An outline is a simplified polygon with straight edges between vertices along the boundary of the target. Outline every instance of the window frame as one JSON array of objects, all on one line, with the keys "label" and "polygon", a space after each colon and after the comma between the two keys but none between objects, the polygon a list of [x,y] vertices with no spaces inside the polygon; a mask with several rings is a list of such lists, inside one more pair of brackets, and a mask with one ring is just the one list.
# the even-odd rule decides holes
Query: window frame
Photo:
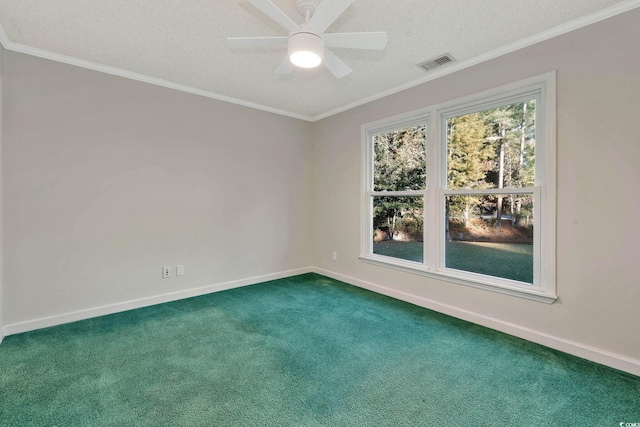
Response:
[{"label": "window frame", "polygon": [[[361,247],[360,260],[364,262],[460,284],[552,304],[557,299],[555,266],[556,254],[556,92],[555,70],[547,73],[467,96],[365,124],[361,126],[362,144],[362,166]],[[445,268],[445,201],[447,195],[482,194],[510,194],[532,194],[534,198],[534,279],[532,284],[449,268]],[[536,99],[536,163],[534,187],[473,190],[447,190],[447,130],[446,123],[449,118],[524,101]],[[427,180],[424,190],[400,191],[373,191],[374,165],[374,135],[419,125],[426,125],[426,160]],[[390,257],[373,253],[373,200],[374,196],[422,196],[424,209],[424,254],[422,263]]]}]

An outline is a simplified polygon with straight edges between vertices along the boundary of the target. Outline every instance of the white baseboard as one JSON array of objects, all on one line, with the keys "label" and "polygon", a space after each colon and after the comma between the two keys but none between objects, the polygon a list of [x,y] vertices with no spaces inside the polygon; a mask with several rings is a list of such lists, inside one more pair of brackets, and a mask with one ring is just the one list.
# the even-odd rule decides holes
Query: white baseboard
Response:
[{"label": "white baseboard", "polygon": [[314,268],[307,267],[296,269],[220,283],[197,288],[168,293],[151,297],[134,300],[87,309],[74,312],[5,325],[0,332],[0,337],[26,332],[72,322],[116,313],[178,300],[260,283],[312,272]]},{"label": "white baseboard", "polygon": [[631,358],[604,350],[550,335],[523,326],[510,323],[481,314],[462,309],[426,298],[397,290],[380,285],[316,267],[312,271],[319,274],[362,288],[438,312],[514,336],[557,350],[616,369],[640,376],[640,360]]},{"label": "white baseboard", "polygon": [[496,330],[554,349],[635,375],[640,376],[640,360],[635,359],[554,336],[525,327],[466,310],[377,284],[316,267],[306,267],[297,269],[242,279],[186,290],[175,292],[58,315],[5,325],[0,331],[0,342],[6,336],[91,318],[149,306],[207,294],[312,272],[381,294]]}]

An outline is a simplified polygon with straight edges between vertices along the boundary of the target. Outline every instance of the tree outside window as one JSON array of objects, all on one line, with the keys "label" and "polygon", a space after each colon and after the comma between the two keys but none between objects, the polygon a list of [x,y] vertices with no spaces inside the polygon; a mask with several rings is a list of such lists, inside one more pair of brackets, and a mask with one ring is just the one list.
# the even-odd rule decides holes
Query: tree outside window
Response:
[{"label": "tree outside window", "polygon": [[[533,228],[533,188],[535,184],[535,99],[449,118],[446,122],[447,134],[447,186],[448,192],[445,202],[446,215],[445,224],[446,230],[445,267],[481,274],[485,274],[533,284],[534,257],[533,252],[534,237]],[[500,193],[505,188],[523,190],[519,192]],[[481,190],[493,190],[486,193]]]}]

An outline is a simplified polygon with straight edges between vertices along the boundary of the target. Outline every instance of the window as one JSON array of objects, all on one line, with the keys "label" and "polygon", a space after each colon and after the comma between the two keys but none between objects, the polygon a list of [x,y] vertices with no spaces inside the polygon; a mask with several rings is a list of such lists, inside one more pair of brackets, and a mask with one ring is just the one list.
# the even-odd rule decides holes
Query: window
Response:
[{"label": "window", "polygon": [[409,114],[363,125],[363,137],[365,169],[363,199],[362,261],[441,278],[460,284],[479,287],[547,302],[555,300],[555,74],[548,74],[462,99],[423,109]]},{"label": "window", "polygon": [[371,195],[372,209],[373,253],[405,260],[423,262],[424,206],[424,191],[426,187],[426,125],[419,122],[404,125],[399,128],[378,133],[373,136],[373,190]]}]

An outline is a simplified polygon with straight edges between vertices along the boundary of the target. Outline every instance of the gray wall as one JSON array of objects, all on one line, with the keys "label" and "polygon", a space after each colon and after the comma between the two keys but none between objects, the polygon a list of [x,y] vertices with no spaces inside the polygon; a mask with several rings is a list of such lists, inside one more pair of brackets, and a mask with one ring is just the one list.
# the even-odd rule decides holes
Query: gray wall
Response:
[{"label": "gray wall", "polygon": [[[5,58],[4,127],[4,243],[5,251],[4,324],[7,325],[251,277],[280,272],[311,265],[310,141],[309,123],[8,51]],[[161,266],[185,264],[186,276],[161,279]]]},{"label": "gray wall", "polygon": [[[640,179],[640,101],[640,10],[636,10],[498,58],[323,120],[314,124],[315,194],[315,264],[347,279],[387,288],[389,293],[538,341],[566,347],[577,346],[584,350],[593,348],[635,359],[636,369],[640,366],[640,342],[638,308],[640,297],[640,200],[637,196]],[[560,297],[556,303],[549,305],[362,263],[359,259],[361,168],[361,124],[488,89],[557,69],[557,290]],[[338,261],[331,261],[331,252],[338,251]]]}]

